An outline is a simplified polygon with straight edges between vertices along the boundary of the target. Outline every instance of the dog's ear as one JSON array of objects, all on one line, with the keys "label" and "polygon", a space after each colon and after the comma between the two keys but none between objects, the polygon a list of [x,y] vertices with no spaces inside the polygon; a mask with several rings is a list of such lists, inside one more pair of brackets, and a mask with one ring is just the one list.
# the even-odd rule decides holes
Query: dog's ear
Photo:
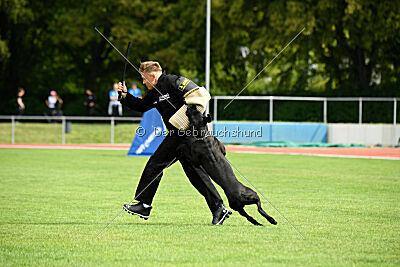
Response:
[{"label": "dog's ear", "polygon": [[211,122],[211,118],[210,114],[207,114],[207,116],[202,116],[203,120],[203,126],[206,126],[208,122],[209,124]]},{"label": "dog's ear", "polygon": [[210,114],[207,114],[206,118],[205,116],[205,120],[208,124],[209,123],[213,120],[212,119]]}]

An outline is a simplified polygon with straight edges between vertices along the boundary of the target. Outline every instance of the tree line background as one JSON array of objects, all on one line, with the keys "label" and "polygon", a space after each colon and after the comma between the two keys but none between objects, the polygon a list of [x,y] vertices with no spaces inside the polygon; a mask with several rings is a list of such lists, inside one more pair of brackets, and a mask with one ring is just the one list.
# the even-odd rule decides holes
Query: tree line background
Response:
[{"label": "tree line background", "polygon": [[[26,114],[41,114],[46,108],[44,101],[51,90],[56,90],[64,100],[63,110],[65,115],[81,115],[85,113],[83,95],[85,87],[92,89],[98,97],[97,115],[105,115],[108,102],[108,91],[112,89],[112,83],[120,80],[124,59],[94,30],[95,26],[121,50],[125,51],[128,41],[132,41],[129,60],[137,66],[144,60],[157,60],[169,73],[178,73],[192,79],[200,85],[204,85],[206,9],[206,0],[149,1],[129,0],[58,1],[0,0],[0,83],[1,97],[0,114],[14,114],[17,88],[22,87],[26,89]],[[299,31],[306,28],[293,43],[244,91],[242,95],[352,96],[400,96],[400,1],[350,0],[305,0],[301,1],[265,0],[212,0],[211,69],[211,95],[236,95]],[[244,118],[251,119],[257,108],[268,103],[251,104],[237,103],[237,108],[228,108],[225,113],[227,118],[242,113]],[[304,109],[304,103],[292,104],[280,109],[288,114],[299,115]],[[128,67],[126,78],[128,82],[136,81],[142,90],[140,76],[132,67]],[[377,110],[371,116],[385,115],[390,122],[390,107],[371,106]],[[351,110],[355,107],[342,105],[333,116],[341,116],[339,110]],[[306,119],[316,120],[319,114]]]}]

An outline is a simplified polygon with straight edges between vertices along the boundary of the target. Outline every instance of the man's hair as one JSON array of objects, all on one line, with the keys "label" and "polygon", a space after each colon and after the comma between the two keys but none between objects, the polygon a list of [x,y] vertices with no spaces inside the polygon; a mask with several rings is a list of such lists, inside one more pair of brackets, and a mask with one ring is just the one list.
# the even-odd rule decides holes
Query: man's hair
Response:
[{"label": "man's hair", "polygon": [[159,63],[155,61],[146,61],[141,63],[139,71],[142,73],[146,73],[157,72],[162,71],[162,69]]}]

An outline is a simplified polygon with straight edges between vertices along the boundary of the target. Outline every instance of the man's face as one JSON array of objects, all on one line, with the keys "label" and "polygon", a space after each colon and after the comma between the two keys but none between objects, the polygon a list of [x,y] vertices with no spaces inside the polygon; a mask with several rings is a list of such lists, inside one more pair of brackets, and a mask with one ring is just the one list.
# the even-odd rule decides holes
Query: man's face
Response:
[{"label": "man's face", "polygon": [[143,80],[143,84],[150,90],[152,90],[156,84],[157,83],[156,78],[156,76],[154,72],[150,73],[146,73],[144,71],[141,75]]},{"label": "man's face", "polygon": [[113,90],[117,91],[118,89],[118,85],[119,84],[115,83],[113,85]]}]

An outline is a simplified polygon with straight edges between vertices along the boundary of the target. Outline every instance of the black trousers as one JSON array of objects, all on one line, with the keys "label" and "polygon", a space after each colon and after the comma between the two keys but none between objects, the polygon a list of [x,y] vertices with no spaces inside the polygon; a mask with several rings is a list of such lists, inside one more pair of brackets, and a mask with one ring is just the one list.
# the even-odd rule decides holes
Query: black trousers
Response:
[{"label": "black trousers", "polygon": [[95,109],[93,105],[93,107],[87,106],[86,109],[86,115],[89,116],[93,116],[94,114]]},{"label": "black trousers", "polygon": [[[135,199],[151,206],[151,204],[160,182],[163,174],[163,170],[177,161],[177,150],[178,145],[185,141],[185,137],[174,135],[167,135],[156,151],[150,158],[146,165],[139,182],[135,195]],[[218,192],[208,176],[202,167],[195,167],[186,160],[181,158],[179,159],[184,171],[192,185],[203,195],[211,211],[214,212],[223,202]]]}]

